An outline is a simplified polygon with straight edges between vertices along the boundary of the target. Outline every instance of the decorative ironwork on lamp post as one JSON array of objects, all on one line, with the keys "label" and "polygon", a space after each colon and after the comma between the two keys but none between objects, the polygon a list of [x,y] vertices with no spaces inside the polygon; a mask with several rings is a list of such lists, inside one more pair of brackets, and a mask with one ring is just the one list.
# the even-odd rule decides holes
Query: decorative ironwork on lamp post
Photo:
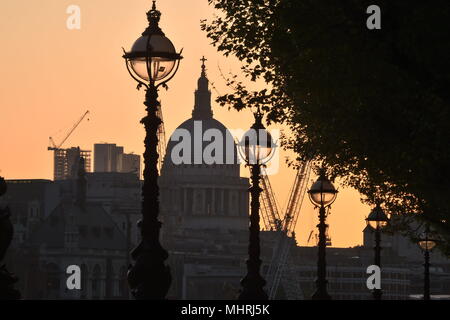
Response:
[{"label": "decorative ironwork on lamp post", "polygon": [[164,34],[159,25],[161,14],[156,8],[155,0],[151,9],[147,14],[149,25],[139,38],[134,43],[130,52],[124,52],[124,57],[127,69],[132,78],[138,82],[137,88],[146,87],[145,103],[147,114],[141,121],[146,130],[144,160],[144,183],[142,189],[142,219],[139,223],[142,239],[139,245],[131,253],[132,258],[136,261],[128,273],[128,280],[133,296],[137,299],[165,299],[171,283],[171,276],[169,267],[165,265],[165,261],[168,257],[167,251],[161,247],[159,238],[161,223],[158,219],[159,209],[158,164],[158,129],[162,120],[157,116],[157,111],[160,106],[158,99],[158,90],[161,86],[167,89],[167,82],[172,79],[177,71],[182,58],[181,52],[177,53],[172,43]]},{"label": "decorative ironwork on lamp post", "polygon": [[[381,268],[381,229],[386,226],[389,221],[389,219],[379,204],[377,204],[375,208],[371,211],[369,215],[366,219],[367,224],[373,229],[375,233],[374,260],[374,264]],[[382,294],[382,290],[374,288],[373,291],[373,296],[375,300],[381,300]]]},{"label": "decorative ironwork on lamp post", "polygon": [[317,225],[319,232],[318,255],[317,271],[316,290],[312,297],[313,300],[331,300],[331,296],[327,292],[326,267],[326,240],[327,242],[326,231],[328,226],[326,223],[326,218],[327,214],[326,209],[330,207],[335,200],[338,192],[330,181],[326,178],[325,171],[322,167],[319,172],[319,179],[313,184],[308,192],[310,200],[315,206],[319,208],[319,224]]},{"label": "decorative ironwork on lamp post", "polygon": [[244,135],[239,144],[239,151],[242,157],[250,168],[251,176],[251,186],[249,190],[251,197],[251,209],[249,229],[249,244],[248,251],[249,257],[247,261],[247,274],[241,281],[242,288],[238,298],[240,300],[266,300],[269,298],[263,288],[266,283],[260,273],[261,260],[260,257],[260,218],[259,214],[260,204],[260,195],[262,191],[260,186],[261,174],[261,167],[268,163],[273,156],[276,145],[262,123],[262,114],[259,109],[255,114],[255,122],[250,129]]},{"label": "decorative ironwork on lamp post", "polygon": [[428,224],[425,230],[420,236],[417,242],[419,246],[422,250],[424,254],[424,293],[423,300],[430,300],[430,274],[429,270],[430,264],[430,253],[434,248],[439,240],[431,233]]}]

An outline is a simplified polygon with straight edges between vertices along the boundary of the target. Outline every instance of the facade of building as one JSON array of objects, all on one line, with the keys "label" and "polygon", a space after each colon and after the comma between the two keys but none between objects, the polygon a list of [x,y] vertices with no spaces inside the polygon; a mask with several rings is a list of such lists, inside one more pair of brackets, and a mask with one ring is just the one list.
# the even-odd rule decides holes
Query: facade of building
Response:
[{"label": "facade of building", "polygon": [[[126,281],[127,263],[127,252],[125,236],[102,207],[103,206],[87,203],[83,207],[78,204],[63,202],[55,208],[51,214],[38,225],[21,247],[16,256],[16,262],[15,271],[21,278],[21,291],[24,298],[29,299],[122,299],[128,298],[128,291]],[[69,290],[66,283],[68,277],[67,268],[73,265],[78,266],[81,271],[81,290]]]},{"label": "facade of building", "polygon": [[134,173],[139,179],[140,173],[140,156],[135,154],[125,154],[125,153],[120,156],[120,163],[121,165],[119,169],[119,172],[126,173]]},{"label": "facade of building", "polygon": [[[372,273],[367,273],[367,268],[373,264],[373,248],[360,246],[352,248],[327,248],[327,270],[328,292],[334,300],[369,300],[373,299],[372,292],[367,286],[367,280]],[[409,299],[412,277],[413,272],[402,264],[402,260],[393,252],[385,250],[382,256],[381,283],[381,287],[383,291],[383,300],[405,300]],[[297,273],[301,288],[306,299],[312,296],[316,288],[314,283],[317,273],[317,247],[296,247],[292,253],[294,258],[294,265]]]},{"label": "facade of building", "polygon": [[87,187],[87,199],[92,203],[101,205],[114,221],[118,228],[126,235],[127,241],[127,247],[131,249],[139,243],[140,237],[139,231],[136,224],[141,217],[141,194],[142,184],[135,173],[102,172],[86,173]]},{"label": "facade of building", "polygon": [[[7,256],[7,263],[19,277],[18,287],[24,299],[128,299],[129,295],[126,277],[127,267],[130,262],[129,253],[138,241],[136,222],[140,214],[140,196],[141,184],[136,175],[129,173],[105,173],[83,173],[84,187],[80,187],[80,179],[56,181],[42,180],[9,180],[7,196],[4,200],[10,207],[15,230],[14,239]],[[82,290],[68,290],[66,286],[66,268],[72,264],[81,267]],[[83,200],[79,200],[84,193]]]},{"label": "facade of building", "polygon": [[59,204],[61,192],[59,186],[51,180],[7,180],[8,190],[4,197],[4,200],[8,205],[13,213],[11,220],[13,224],[17,226],[15,230],[15,237],[19,238],[24,237],[24,231],[33,229],[34,225],[47,217],[54,209]]},{"label": "facade of building", "polygon": [[[408,289],[408,298],[414,298],[422,297],[423,291],[424,267],[423,269],[424,258],[424,254],[415,241],[397,232],[386,230],[382,235],[382,239],[381,244],[382,248],[382,265],[393,266],[408,270],[410,281]],[[442,254],[438,249],[430,251],[430,261],[431,265],[430,269],[431,293],[433,299],[450,299],[450,259]],[[370,227],[366,227],[363,231],[363,247],[368,249],[373,248],[374,242],[374,232]]]}]

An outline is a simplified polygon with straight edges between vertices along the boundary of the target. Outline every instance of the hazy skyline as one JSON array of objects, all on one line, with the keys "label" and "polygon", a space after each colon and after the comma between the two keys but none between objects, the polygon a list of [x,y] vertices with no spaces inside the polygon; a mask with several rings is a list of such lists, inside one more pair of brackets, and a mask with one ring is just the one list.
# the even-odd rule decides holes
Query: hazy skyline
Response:
[{"label": "hazy skyline", "polygon": [[[90,109],[89,121],[84,121],[66,143],[64,147],[79,146],[84,149],[92,149],[94,143],[109,142],[124,146],[126,151],[142,155],[144,130],[139,122],[144,114],[144,90],[137,91],[135,82],[128,76],[122,56],[122,47],[128,50],[147,25],[145,13],[151,8],[151,0],[123,1],[89,0],[51,0],[31,1],[4,0],[0,5],[0,31],[3,44],[0,56],[3,62],[0,98],[1,111],[0,116],[1,137],[0,142],[0,175],[8,179],[53,179],[53,153],[47,150],[49,135],[59,141],[86,109]],[[169,84],[169,91],[160,91],[167,139],[177,126],[190,117],[194,103],[194,92],[200,72],[200,58],[204,55],[207,59],[207,76],[221,94],[227,91],[218,66],[225,72],[232,71],[240,75],[239,62],[232,58],[225,58],[210,45],[205,33],[200,30],[200,20],[211,18],[213,10],[205,0],[188,1],[170,0],[159,0],[156,5],[162,13],[161,26],[167,37],[172,40],[177,50],[183,49],[183,59],[178,73]],[[365,217],[371,208],[360,203],[359,194],[355,191],[341,188],[328,220],[333,246],[351,246],[361,244]],[[254,119],[249,110],[238,112],[220,107],[213,102],[214,117],[230,129],[250,127]],[[294,179],[295,172],[283,165],[278,174],[270,177],[279,204],[283,207]],[[315,230],[317,211],[313,210],[309,200],[305,198],[303,209],[297,225],[297,238],[303,246],[311,230]],[[78,5],[81,9],[81,30],[68,30],[66,26],[68,5]],[[241,167],[242,175],[248,176],[248,168]],[[282,159],[293,154],[282,152]],[[218,94],[212,88],[213,100]]]}]

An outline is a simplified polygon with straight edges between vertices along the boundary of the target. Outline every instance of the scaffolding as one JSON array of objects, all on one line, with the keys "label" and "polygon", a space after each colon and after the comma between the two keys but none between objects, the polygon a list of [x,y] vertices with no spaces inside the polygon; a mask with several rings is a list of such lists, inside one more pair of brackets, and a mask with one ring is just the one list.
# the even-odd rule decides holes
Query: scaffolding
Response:
[{"label": "scaffolding", "polygon": [[91,150],[82,150],[79,148],[73,147],[66,149],[53,149],[54,153],[54,180],[64,180],[74,178],[76,177],[78,170],[79,161],[81,157],[84,158],[84,168],[85,172],[91,172]]},{"label": "scaffolding", "polygon": [[54,180],[64,180],[72,178],[75,178],[78,171],[80,157],[84,157],[85,169],[86,173],[91,171],[91,150],[82,150],[78,147],[66,148],[62,148],[62,146],[75,130],[79,125],[89,114],[89,110],[87,110],[81,117],[73,126],[65,136],[59,144],[56,144],[53,138],[49,136],[49,141],[50,145],[47,149],[54,152]]}]

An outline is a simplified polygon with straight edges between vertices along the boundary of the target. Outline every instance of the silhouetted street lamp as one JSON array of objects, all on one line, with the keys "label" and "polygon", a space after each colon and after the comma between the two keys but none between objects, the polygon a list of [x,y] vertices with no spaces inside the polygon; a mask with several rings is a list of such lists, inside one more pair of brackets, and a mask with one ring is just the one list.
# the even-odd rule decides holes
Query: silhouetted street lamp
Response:
[{"label": "silhouetted street lamp", "polygon": [[424,291],[424,295],[423,300],[430,300],[430,275],[429,271],[430,263],[429,264],[430,256],[430,252],[436,245],[438,241],[430,232],[428,225],[425,231],[421,234],[418,240],[419,247],[423,250],[424,254]]},{"label": "silhouetted street lamp", "polygon": [[172,43],[164,34],[158,25],[161,14],[156,8],[155,0],[151,9],[147,14],[149,25],[133,45],[131,51],[124,54],[127,69],[133,79],[138,82],[138,89],[144,86],[146,90],[145,104],[147,114],[141,121],[144,125],[146,130],[144,160],[144,182],[142,190],[142,219],[139,224],[142,237],[141,243],[131,253],[132,257],[136,262],[128,273],[128,279],[133,295],[136,299],[164,299],[169,289],[171,281],[170,268],[164,264],[169,255],[166,250],[162,248],[159,239],[161,224],[158,219],[159,210],[158,163],[158,129],[162,120],[157,116],[157,111],[160,105],[158,101],[158,88],[162,86],[167,88],[166,83],[176,74],[181,58],[181,52],[177,53]]},{"label": "silhouetted street lamp", "polygon": [[266,130],[262,123],[262,113],[258,110],[255,114],[255,122],[250,129],[244,135],[242,139],[239,143],[239,150],[243,159],[250,168],[251,174],[251,186],[249,190],[251,197],[251,209],[249,229],[249,245],[248,250],[249,258],[247,261],[247,274],[241,281],[242,290],[240,292],[238,300],[266,300],[269,298],[263,288],[266,283],[260,273],[261,260],[260,259],[260,215],[259,217],[260,205],[259,199],[262,189],[260,188],[261,170],[261,166],[264,166],[273,156],[276,145],[273,141],[271,136]]},{"label": "silhouetted street lamp", "polygon": [[317,207],[319,207],[319,224],[317,225],[319,232],[318,255],[316,290],[312,297],[313,300],[331,300],[330,296],[327,292],[326,267],[326,230],[328,226],[325,222],[327,214],[326,213],[326,208],[329,208],[336,198],[338,192],[330,181],[326,177],[323,167],[319,172],[319,179],[313,184],[308,192],[311,202]]},{"label": "silhouetted street lamp", "polygon": [[[369,215],[366,219],[367,224],[375,231],[375,247],[374,245],[375,256],[374,263],[381,269],[381,245],[380,247],[381,239],[381,229],[386,226],[389,220],[387,216],[384,212],[380,205],[381,204],[377,204],[375,208],[371,211]],[[373,296],[375,300],[381,300],[382,293],[381,289],[376,289],[376,287],[373,291]]]}]

